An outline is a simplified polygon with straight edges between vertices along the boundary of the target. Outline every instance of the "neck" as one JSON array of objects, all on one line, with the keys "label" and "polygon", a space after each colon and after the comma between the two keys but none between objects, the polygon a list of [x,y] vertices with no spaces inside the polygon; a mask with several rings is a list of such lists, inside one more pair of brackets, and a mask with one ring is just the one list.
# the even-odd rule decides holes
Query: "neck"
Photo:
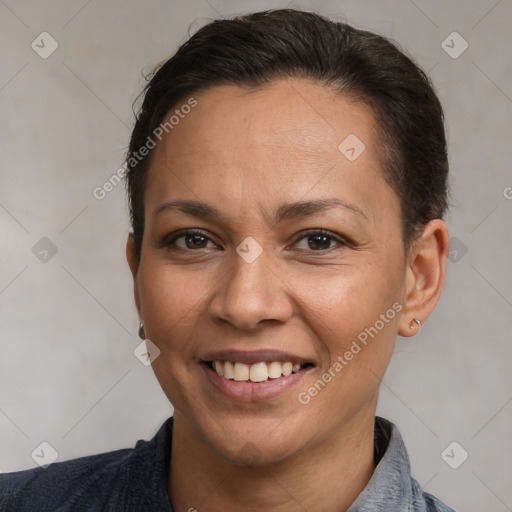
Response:
[{"label": "neck", "polygon": [[270,510],[277,512],[297,511],[301,509],[319,512],[343,512],[347,510],[368,483],[374,471],[374,411],[355,420],[323,443],[279,463],[263,467],[243,467],[237,466],[212,450],[200,437],[196,431],[179,412],[175,411],[169,486],[169,492],[175,512],[207,512],[221,510],[228,512]]}]

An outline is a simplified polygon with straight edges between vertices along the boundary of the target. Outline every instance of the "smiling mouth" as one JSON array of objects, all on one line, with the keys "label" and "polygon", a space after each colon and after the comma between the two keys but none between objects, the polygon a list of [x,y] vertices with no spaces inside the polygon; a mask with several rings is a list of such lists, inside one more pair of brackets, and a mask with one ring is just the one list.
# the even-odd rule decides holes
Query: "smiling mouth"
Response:
[{"label": "smiling mouth", "polygon": [[251,364],[247,364],[240,362],[215,360],[202,362],[218,374],[221,377],[227,380],[242,382],[248,382],[257,383],[277,379],[291,375],[293,373],[297,373],[302,370],[313,366],[311,363],[303,364],[289,362],[271,361],[268,362],[262,361]]}]

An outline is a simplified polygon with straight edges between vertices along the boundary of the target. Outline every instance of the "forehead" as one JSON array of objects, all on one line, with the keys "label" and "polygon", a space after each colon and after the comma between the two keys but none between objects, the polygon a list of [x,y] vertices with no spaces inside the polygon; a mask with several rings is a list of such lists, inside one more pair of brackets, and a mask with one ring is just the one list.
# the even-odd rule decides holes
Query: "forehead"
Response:
[{"label": "forehead", "polygon": [[[239,197],[257,191],[263,196],[287,196],[280,199],[296,199],[314,191],[319,196],[337,190],[357,196],[356,190],[362,191],[370,185],[388,188],[380,173],[381,160],[376,121],[370,108],[327,87],[301,79],[282,79],[257,90],[230,85],[214,87],[194,96],[198,104],[176,124],[155,148],[149,172],[147,193],[151,202],[164,201],[184,194],[195,199],[207,200],[206,195],[216,194],[216,200],[233,201],[234,196]],[[364,204],[369,199],[360,194],[359,201]],[[180,102],[169,114],[180,108]]]},{"label": "forehead", "polygon": [[[174,127],[168,141],[180,153],[182,148],[188,154],[200,144],[202,151],[222,152],[224,148],[228,151],[235,146],[244,147],[265,145],[267,150],[273,147],[277,150],[287,147],[293,147],[294,151],[322,153],[327,158],[338,158],[338,144],[348,135],[352,133],[365,140],[367,148],[375,144],[377,137],[377,128],[373,113],[369,107],[325,86],[302,79],[279,79],[261,88],[243,88],[233,85],[224,85],[211,88],[196,96],[197,105],[192,112],[181,121],[179,126]],[[190,144],[190,123],[194,123],[194,136],[198,141],[198,145]]]}]

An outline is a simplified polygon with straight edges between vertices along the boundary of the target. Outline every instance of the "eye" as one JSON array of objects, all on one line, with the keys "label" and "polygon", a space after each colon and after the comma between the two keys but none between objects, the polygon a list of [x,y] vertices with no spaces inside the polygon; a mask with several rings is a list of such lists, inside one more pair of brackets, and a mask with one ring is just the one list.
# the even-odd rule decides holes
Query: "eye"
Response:
[{"label": "eye", "polygon": [[[206,234],[198,230],[183,230],[167,238],[162,242],[161,246],[168,247],[172,249],[176,248],[186,250],[205,249],[213,247],[216,247]],[[208,247],[208,242],[211,242],[212,246]]]},{"label": "eye", "polygon": [[[319,229],[316,230],[312,230],[306,233],[293,245],[301,251],[308,251],[319,252],[328,250],[334,248],[333,243],[337,243],[342,246],[348,246],[348,243],[344,241],[330,232]],[[305,243],[300,241],[305,240]],[[300,246],[302,242],[302,248]]]},{"label": "eye", "polygon": [[[202,231],[195,229],[183,230],[173,234],[166,238],[161,242],[160,247],[165,247],[171,250],[175,249],[184,250],[199,250],[213,248],[218,248],[207,235]],[[328,231],[317,229],[306,232],[293,246],[300,251],[318,252],[327,251],[336,247],[336,243],[339,246],[349,246],[348,242]]]}]

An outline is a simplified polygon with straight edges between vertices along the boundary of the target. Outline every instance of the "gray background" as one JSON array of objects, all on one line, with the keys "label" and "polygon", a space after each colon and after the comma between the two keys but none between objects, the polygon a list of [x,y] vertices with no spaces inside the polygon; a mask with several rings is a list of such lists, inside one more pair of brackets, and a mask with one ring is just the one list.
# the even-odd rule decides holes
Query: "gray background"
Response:
[{"label": "gray background", "polygon": [[[185,2],[143,1],[56,0],[39,2],[0,0],[1,65],[0,70],[1,151],[0,214],[1,244],[0,287],[0,468],[3,472],[36,466],[30,454],[45,440],[59,453],[59,460],[131,446],[140,438],[149,438],[173,411],[150,370],[132,355],[139,342],[131,279],[123,251],[129,226],[122,184],[99,200],[92,195],[119,168],[133,121],[131,106],[143,83],[142,74],[171,54],[188,35],[212,18],[265,8],[290,6],[313,9],[393,38],[430,73],[446,110],[452,174],[452,209],[447,219],[454,247],[448,266],[446,287],[441,302],[418,336],[397,341],[396,353],[382,386],[379,413],[398,424],[409,450],[414,475],[423,487],[458,509],[470,512],[512,510],[512,388],[511,355],[512,310],[511,235],[512,202],[511,143],[512,111],[511,0],[436,1],[404,0],[370,1],[249,1],[193,0]],[[44,60],[30,46],[44,30],[58,42],[58,49]],[[455,30],[470,44],[467,50],[455,59],[444,50],[441,43]],[[452,465],[466,449],[470,457],[457,469],[452,469],[440,455],[453,440],[461,445],[450,453]],[[446,42],[454,53],[462,49],[462,40],[451,37]],[[58,250],[54,256],[48,243],[46,236]]]}]

